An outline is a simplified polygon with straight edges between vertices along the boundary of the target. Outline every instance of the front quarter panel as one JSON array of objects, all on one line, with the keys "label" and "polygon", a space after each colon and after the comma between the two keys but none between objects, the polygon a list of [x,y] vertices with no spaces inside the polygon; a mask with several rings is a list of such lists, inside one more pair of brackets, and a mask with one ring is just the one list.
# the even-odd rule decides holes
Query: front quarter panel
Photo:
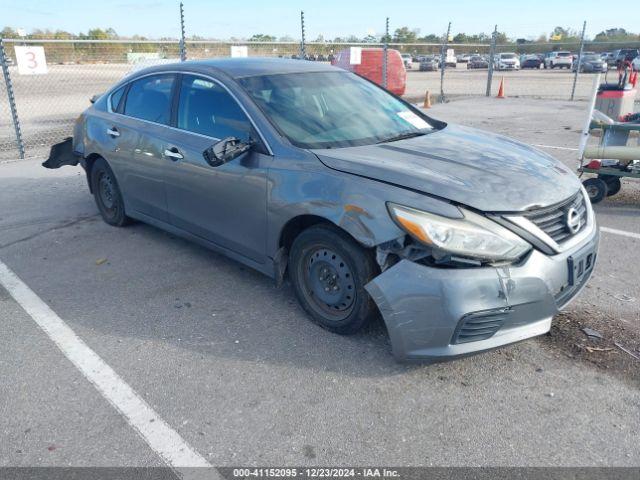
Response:
[{"label": "front quarter panel", "polygon": [[397,227],[390,217],[386,205],[388,201],[455,218],[460,216],[459,210],[450,203],[396,186],[331,169],[323,165],[313,153],[292,149],[288,156],[276,156],[269,172],[268,199],[268,214],[269,226],[268,251],[272,257],[280,246],[280,236],[283,229],[290,220],[302,215],[312,215],[321,217],[330,221],[343,229],[365,247],[372,247],[403,236],[404,232]]}]

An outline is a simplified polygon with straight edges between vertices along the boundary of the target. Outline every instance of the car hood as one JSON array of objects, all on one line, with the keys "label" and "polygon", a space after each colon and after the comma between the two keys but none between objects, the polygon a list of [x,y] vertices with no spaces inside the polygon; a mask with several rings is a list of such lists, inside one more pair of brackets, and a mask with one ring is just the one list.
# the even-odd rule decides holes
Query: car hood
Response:
[{"label": "car hood", "polygon": [[426,135],[396,142],[346,148],[313,150],[321,162],[332,169],[397,185],[440,197],[487,212],[513,212],[555,204],[575,194],[580,188],[579,180],[572,171],[549,155],[520,142],[498,135],[471,128],[448,124],[445,128]]}]

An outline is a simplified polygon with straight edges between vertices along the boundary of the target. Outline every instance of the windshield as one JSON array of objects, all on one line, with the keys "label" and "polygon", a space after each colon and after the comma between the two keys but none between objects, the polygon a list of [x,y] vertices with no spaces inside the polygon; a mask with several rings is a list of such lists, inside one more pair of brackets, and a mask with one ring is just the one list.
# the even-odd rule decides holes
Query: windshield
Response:
[{"label": "windshield", "polygon": [[433,130],[427,118],[416,113],[405,104],[377,86],[351,73],[343,72],[315,72],[311,73],[282,74],[239,78],[239,82],[280,131],[295,145],[302,148],[336,148],[372,144],[392,140],[397,137],[421,135]]},{"label": "windshield", "polygon": [[512,59],[516,58],[516,55],[512,53],[505,53],[500,55],[500,57],[503,59]]},{"label": "windshield", "polygon": [[597,55],[586,55],[583,60],[586,61],[600,61],[601,59],[601,57]]}]

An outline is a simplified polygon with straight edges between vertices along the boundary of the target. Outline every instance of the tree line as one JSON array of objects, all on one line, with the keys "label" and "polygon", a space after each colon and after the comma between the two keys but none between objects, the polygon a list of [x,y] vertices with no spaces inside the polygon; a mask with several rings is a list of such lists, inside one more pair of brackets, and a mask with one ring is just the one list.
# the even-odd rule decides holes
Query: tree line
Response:
[{"label": "tree line", "polygon": [[[321,35],[310,41],[320,43],[380,43],[386,40],[390,43],[440,43],[445,35],[430,34],[420,35],[420,30],[403,26],[398,28],[387,39],[382,35],[367,35],[363,37],[352,35],[330,39],[326,39]],[[92,28],[85,33],[81,32],[77,34],[61,30],[35,29],[24,37],[28,39],[93,40],[120,40],[145,41],[150,39],[141,35],[121,36],[112,28]],[[509,38],[505,32],[497,32],[497,44],[576,43],[580,42],[580,36],[577,30],[557,26],[548,34],[542,34],[534,39],[527,39]],[[597,42],[640,42],[640,34],[629,32],[622,28],[611,28],[598,33],[594,38],[586,40]],[[190,41],[207,40],[215,40],[237,42],[242,41],[265,42],[294,42],[298,40],[288,36],[278,37],[270,34],[258,33],[248,38],[214,39],[193,35],[186,39]],[[461,32],[452,36],[449,41],[458,44],[475,43],[484,44],[491,43],[492,33],[484,33],[468,34]],[[17,31],[10,27],[4,27],[0,32],[0,38],[21,38]],[[163,37],[157,40],[179,40],[173,37]]]}]

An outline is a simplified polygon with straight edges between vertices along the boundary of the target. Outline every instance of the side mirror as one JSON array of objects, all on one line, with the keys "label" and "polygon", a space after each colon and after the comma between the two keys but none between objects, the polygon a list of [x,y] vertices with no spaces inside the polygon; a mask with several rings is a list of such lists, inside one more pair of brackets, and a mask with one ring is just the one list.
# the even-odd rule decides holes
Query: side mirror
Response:
[{"label": "side mirror", "polygon": [[209,165],[216,167],[228,162],[248,151],[253,147],[255,142],[251,140],[244,142],[236,137],[227,137],[217,142],[203,152],[203,156]]}]

